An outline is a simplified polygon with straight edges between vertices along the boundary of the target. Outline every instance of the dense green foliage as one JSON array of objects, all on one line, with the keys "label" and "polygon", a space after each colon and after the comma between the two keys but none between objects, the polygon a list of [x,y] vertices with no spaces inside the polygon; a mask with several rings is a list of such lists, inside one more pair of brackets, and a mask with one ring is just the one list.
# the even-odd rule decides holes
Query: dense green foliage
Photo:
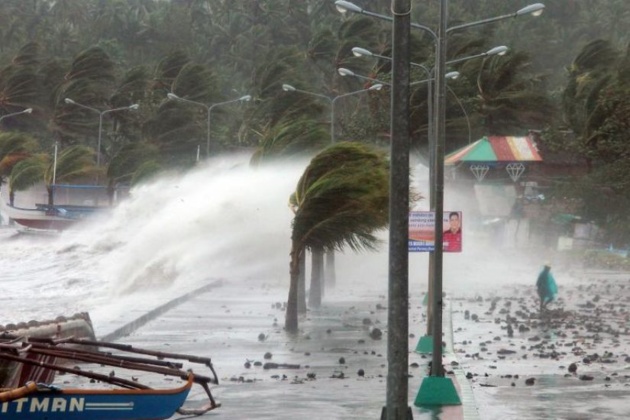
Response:
[{"label": "dense green foliage", "polygon": [[[7,177],[19,159],[51,154],[55,142],[63,149],[75,145],[90,147],[101,160],[102,183],[136,182],[162,170],[191,168],[210,133],[212,153],[241,148],[252,149],[256,164],[303,154],[312,155],[326,146],[332,117],[338,141],[352,140],[386,147],[389,141],[389,89],[344,97],[330,114],[330,102],[316,95],[332,98],[371,86],[365,79],[340,76],[335,70],[340,67],[386,82],[391,79],[389,60],[353,56],[352,47],[362,47],[384,57],[391,56],[391,24],[374,18],[336,11],[333,0],[5,0],[0,3],[0,115],[6,115],[31,107],[34,113],[1,119],[0,129],[28,134],[30,147],[0,154],[1,177]],[[630,236],[627,208],[630,177],[628,126],[630,62],[627,51],[630,11],[625,0],[558,0],[547,5],[541,18],[526,16],[452,32],[448,39],[447,61],[474,55],[501,44],[511,48],[505,56],[477,58],[450,65],[462,75],[448,84],[447,111],[447,153],[485,134],[523,134],[532,129],[544,131],[543,141],[556,150],[568,147],[590,160],[590,176],[570,183],[580,188],[562,192],[582,198],[584,217],[615,228],[615,242],[620,244]],[[524,0],[449,0],[449,27],[512,12],[532,2]],[[415,84],[411,98],[411,134],[414,151],[425,153],[428,143],[428,83]],[[412,30],[412,61],[433,68],[434,41],[422,30]],[[413,1],[412,21],[436,29],[439,0]],[[390,0],[354,0],[358,4],[379,14],[390,15]],[[208,106],[247,94],[253,95],[252,102],[223,105],[214,109],[210,127]],[[131,105],[139,104],[139,110],[110,112],[102,116],[103,129],[99,131],[99,112]],[[559,144],[558,132],[575,132],[575,142]],[[414,66],[412,80],[425,80],[428,74]],[[285,82],[312,94],[282,91]],[[168,92],[199,104],[166,99]],[[607,194],[607,207],[600,207],[602,194]],[[102,135],[101,150],[96,151],[98,135]],[[88,108],[66,103],[66,97]]]},{"label": "dense green foliage", "polygon": [[387,226],[389,218],[389,161],[383,152],[373,147],[356,142],[341,142],[328,147],[314,157],[306,168],[290,198],[290,203],[295,212],[292,229],[291,261],[290,266],[291,277],[286,320],[286,329],[292,332],[297,331],[298,281],[300,257],[307,249],[318,255],[322,255],[323,251],[340,250],[346,245],[355,250],[364,249],[373,249],[378,242],[374,232]]}]

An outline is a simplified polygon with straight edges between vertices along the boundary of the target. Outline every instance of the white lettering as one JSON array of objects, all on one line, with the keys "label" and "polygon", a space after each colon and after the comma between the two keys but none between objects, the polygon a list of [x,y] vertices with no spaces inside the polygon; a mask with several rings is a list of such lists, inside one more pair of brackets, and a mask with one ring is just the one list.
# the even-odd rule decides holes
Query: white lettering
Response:
[{"label": "white lettering", "polygon": [[51,406],[51,410],[52,412],[61,411],[66,411],[67,402],[65,398],[53,398],[53,401]]},{"label": "white lettering", "polygon": [[42,411],[47,412],[49,409],[49,398],[43,398],[41,401],[37,398],[32,398],[29,411],[32,413]]},{"label": "white lettering", "polygon": [[68,398],[60,397],[47,397],[45,398],[22,398],[11,401],[0,403],[0,414],[12,412],[19,413],[25,412],[27,408],[29,413],[60,412],[83,412],[85,409],[85,398],[73,397]]},{"label": "white lettering", "polygon": [[28,399],[26,398],[21,398],[14,401],[17,405],[16,409],[16,413],[21,413],[23,408],[24,403],[28,401]]},{"label": "white lettering", "polygon": [[71,398],[70,401],[70,405],[69,410],[70,412],[75,411],[84,411],[84,398]]}]

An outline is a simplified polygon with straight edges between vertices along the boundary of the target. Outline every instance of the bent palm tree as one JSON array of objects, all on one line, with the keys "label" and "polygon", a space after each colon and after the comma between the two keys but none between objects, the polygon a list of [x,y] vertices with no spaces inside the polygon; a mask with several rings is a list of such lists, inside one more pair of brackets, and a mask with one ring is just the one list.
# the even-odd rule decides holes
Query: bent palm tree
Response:
[{"label": "bent palm tree", "polygon": [[0,187],[4,182],[5,178],[9,176],[14,166],[20,161],[30,156],[38,147],[38,141],[28,134],[16,132],[6,132],[4,133],[0,133]]},{"label": "bent palm tree", "polygon": [[45,153],[38,153],[18,162],[11,171],[9,185],[11,196],[17,191],[26,189],[34,185],[39,182],[43,181],[46,186],[48,197],[48,205],[54,205],[54,187],[53,182],[60,181],[67,181],[93,174],[97,169],[94,164],[94,151],[90,148],[80,145],[76,145],[63,150],[59,155],[57,159],[56,166],[52,160],[50,155]]},{"label": "bent palm tree", "polygon": [[286,331],[294,333],[298,330],[298,286],[300,257],[305,249],[314,250],[335,250],[347,245],[353,250],[374,249],[379,241],[373,232],[386,226],[388,222],[389,172],[389,163],[384,153],[364,144],[343,142],[331,146],[320,153],[312,160],[299,181],[292,202],[296,205],[295,217],[293,221],[290,269],[290,285],[285,325]]}]

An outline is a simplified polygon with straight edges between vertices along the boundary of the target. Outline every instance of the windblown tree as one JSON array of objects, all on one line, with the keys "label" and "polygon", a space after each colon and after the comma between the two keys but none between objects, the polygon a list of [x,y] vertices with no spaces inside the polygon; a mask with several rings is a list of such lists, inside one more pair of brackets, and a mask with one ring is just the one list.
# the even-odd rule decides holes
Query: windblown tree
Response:
[{"label": "windblown tree", "polygon": [[[305,250],[317,250],[322,251],[339,250],[348,245],[352,250],[374,250],[379,242],[374,232],[387,226],[388,222],[389,178],[389,162],[384,153],[364,144],[343,142],[329,147],[314,157],[299,180],[292,201],[295,206],[295,217],[293,221],[290,267],[290,284],[285,324],[286,331],[293,333],[298,331],[298,285],[300,257]],[[311,285],[311,293],[317,293],[317,285]]]},{"label": "windblown tree", "polygon": [[57,158],[56,166],[53,158],[48,153],[38,153],[31,156],[16,163],[11,172],[9,179],[10,194],[13,196],[16,191],[24,190],[29,188],[40,182],[44,182],[48,195],[48,205],[54,205],[54,191],[53,182],[66,181],[71,181],[85,177],[96,173],[97,169],[94,164],[94,153],[93,149],[80,145],[75,145],[67,148],[60,152]]},{"label": "windblown tree", "polygon": [[129,184],[133,185],[140,180],[145,180],[162,169],[159,156],[159,149],[154,145],[143,142],[133,142],[122,146],[117,154],[113,157],[108,166],[106,174],[108,179],[107,192],[110,205],[114,203],[114,194],[118,184]]},{"label": "windblown tree", "polygon": [[627,209],[630,204],[630,148],[628,141],[630,134],[630,126],[628,118],[630,114],[630,50],[618,51],[607,41],[597,40],[585,46],[569,68],[569,82],[564,94],[565,115],[570,127],[576,133],[577,141],[573,146],[589,161],[590,173],[581,179],[571,183],[567,188],[563,188],[563,193],[579,199],[584,203],[582,210],[586,219],[594,221],[606,229],[608,241],[616,246],[628,246],[627,239],[630,235],[630,217]]},{"label": "windblown tree", "polygon": [[[37,140],[31,136],[25,133],[15,132],[5,132],[0,134],[0,189],[6,178],[10,175],[13,168],[17,163],[29,157],[39,148],[39,144]],[[13,202],[12,196],[9,201]]]},{"label": "windblown tree", "polygon": [[477,73],[477,92],[479,103],[477,111],[481,117],[481,122],[487,134],[496,135],[514,135],[532,129],[541,129],[551,123],[554,113],[554,109],[546,90],[544,80],[540,75],[532,74],[530,69],[531,65],[528,55],[522,52],[508,53],[504,56],[495,56],[484,60],[480,69],[478,63],[468,63]]},{"label": "windblown tree", "polygon": [[[183,51],[176,51],[164,58],[157,67],[154,75],[153,100],[159,104],[153,117],[144,123],[144,138],[159,148],[164,167],[188,168],[194,165],[197,149],[206,150],[208,107],[214,103],[221,102],[223,98],[219,88],[219,83],[215,71],[207,66],[192,62],[190,58]],[[184,100],[167,100],[167,93],[173,93]],[[216,151],[216,146],[211,143],[210,148]],[[190,103],[185,101],[192,101],[197,103]]]},{"label": "windblown tree", "polygon": [[305,155],[312,155],[323,148],[330,143],[330,136],[326,129],[315,121],[306,117],[302,117],[294,119],[287,117],[286,119],[274,125],[269,127],[262,133],[261,144],[251,159],[253,164],[263,164],[271,162],[277,159],[283,159]]},{"label": "windblown tree", "polygon": [[37,108],[41,103],[40,88],[38,76],[38,45],[34,43],[30,43],[23,46],[13,59],[11,64],[3,68],[0,72],[0,91],[2,114],[19,111],[26,108]]},{"label": "windblown tree", "polygon": [[[69,69],[65,75],[63,83],[58,87],[55,97],[55,110],[52,120],[52,128],[63,146],[80,143],[80,138],[88,136],[94,139],[94,146],[99,135],[99,116],[95,111],[64,102],[66,98],[72,99],[77,103],[99,110],[104,110],[110,108],[109,98],[113,91],[115,83],[115,64],[101,47],[93,47],[85,50],[76,55]],[[107,114],[107,121],[118,117],[117,113]],[[107,140],[108,132],[104,127],[103,140]],[[108,141],[102,141],[101,146],[106,147]]]}]

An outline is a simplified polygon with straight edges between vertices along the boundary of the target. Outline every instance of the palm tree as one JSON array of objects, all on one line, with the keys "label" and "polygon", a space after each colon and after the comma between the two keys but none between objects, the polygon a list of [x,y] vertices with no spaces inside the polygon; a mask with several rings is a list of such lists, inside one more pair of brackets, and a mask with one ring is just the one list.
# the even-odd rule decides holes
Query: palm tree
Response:
[{"label": "palm tree", "polygon": [[330,142],[330,136],[326,127],[307,117],[302,116],[295,118],[287,117],[272,126],[268,126],[262,133],[262,138],[258,149],[252,159],[252,163],[265,163],[280,158],[289,158],[301,155],[312,155],[323,148]]},{"label": "palm tree", "polygon": [[[65,143],[77,143],[77,137],[88,136],[98,137],[98,120],[93,111],[63,102],[67,97],[79,103],[98,109],[109,108],[109,98],[114,87],[115,79],[115,65],[106,52],[101,47],[91,47],[76,55],[69,70],[64,77],[63,83],[57,88],[55,100],[55,110],[52,121],[53,129],[61,141]],[[74,141],[70,141],[69,137],[74,137]]]},{"label": "palm tree", "polygon": [[163,167],[159,162],[159,149],[154,145],[141,142],[136,142],[123,145],[117,154],[113,156],[108,166],[106,175],[108,180],[107,190],[110,206],[114,201],[114,194],[119,183],[132,184],[143,178],[147,177],[149,168],[157,169]]},{"label": "palm tree", "polygon": [[578,54],[568,69],[568,82],[563,94],[563,100],[564,112],[568,123],[576,134],[581,135],[589,131],[588,125],[592,114],[597,106],[597,101],[603,89],[609,84],[616,69],[619,58],[619,54],[610,42],[602,40],[596,40],[587,44]]},{"label": "palm tree", "polygon": [[386,226],[388,222],[389,172],[389,163],[384,153],[364,144],[343,142],[328,147],[313,158],[300,179],[295,192],[294,201],[296,205],[295,217],[293,221],[290,269],[290,284],[285,325],[286,331],[294,333],[298,330],[298,286],[300,258],[306,248],[312,251],[317,249],[326,250],[341,249],[345,244],[355,251],[365,249],[374,249],[379,241],[373,232]]},{"label": "palm tree", "polygon": [[[38,140],[25,133],[13,132],[0,133],[0,189],[5,180],[10,174],[16,164],[32,155],[39,146]],[[10,193],[9,198],[12,205],[14,201],[14,194]]]},{"label": "palm tree", "polygon": [[544,80],[539,76],[531,73],[528,69],[531,65],[528,55],[522,52],[508,53],[505,57],[496,56],[483,60],[481,70],[475,62],[466,63],[462,67],[477,72],[477,93],[479,100],[479,111],[487,133],[495,135],[512,135],[516,132],[534,128],[543,128],[553,120],[554,108],[545,89]]},{"label": "palm tree", "polygon": [[38,183],[43,181],[46,187],[48,195],[48,205],[54,205],[54,183],[58,181],[70,181],[94,174],[99,169],[94,166],[94,150],[82,145],[76,145],[64,149],[57,157],[56,164],[49,154],[43,153],[35,154],[18,162],[13,168],[10,175],[9,182],[10,194],[12,195],[17,191],[26,189]]}]

